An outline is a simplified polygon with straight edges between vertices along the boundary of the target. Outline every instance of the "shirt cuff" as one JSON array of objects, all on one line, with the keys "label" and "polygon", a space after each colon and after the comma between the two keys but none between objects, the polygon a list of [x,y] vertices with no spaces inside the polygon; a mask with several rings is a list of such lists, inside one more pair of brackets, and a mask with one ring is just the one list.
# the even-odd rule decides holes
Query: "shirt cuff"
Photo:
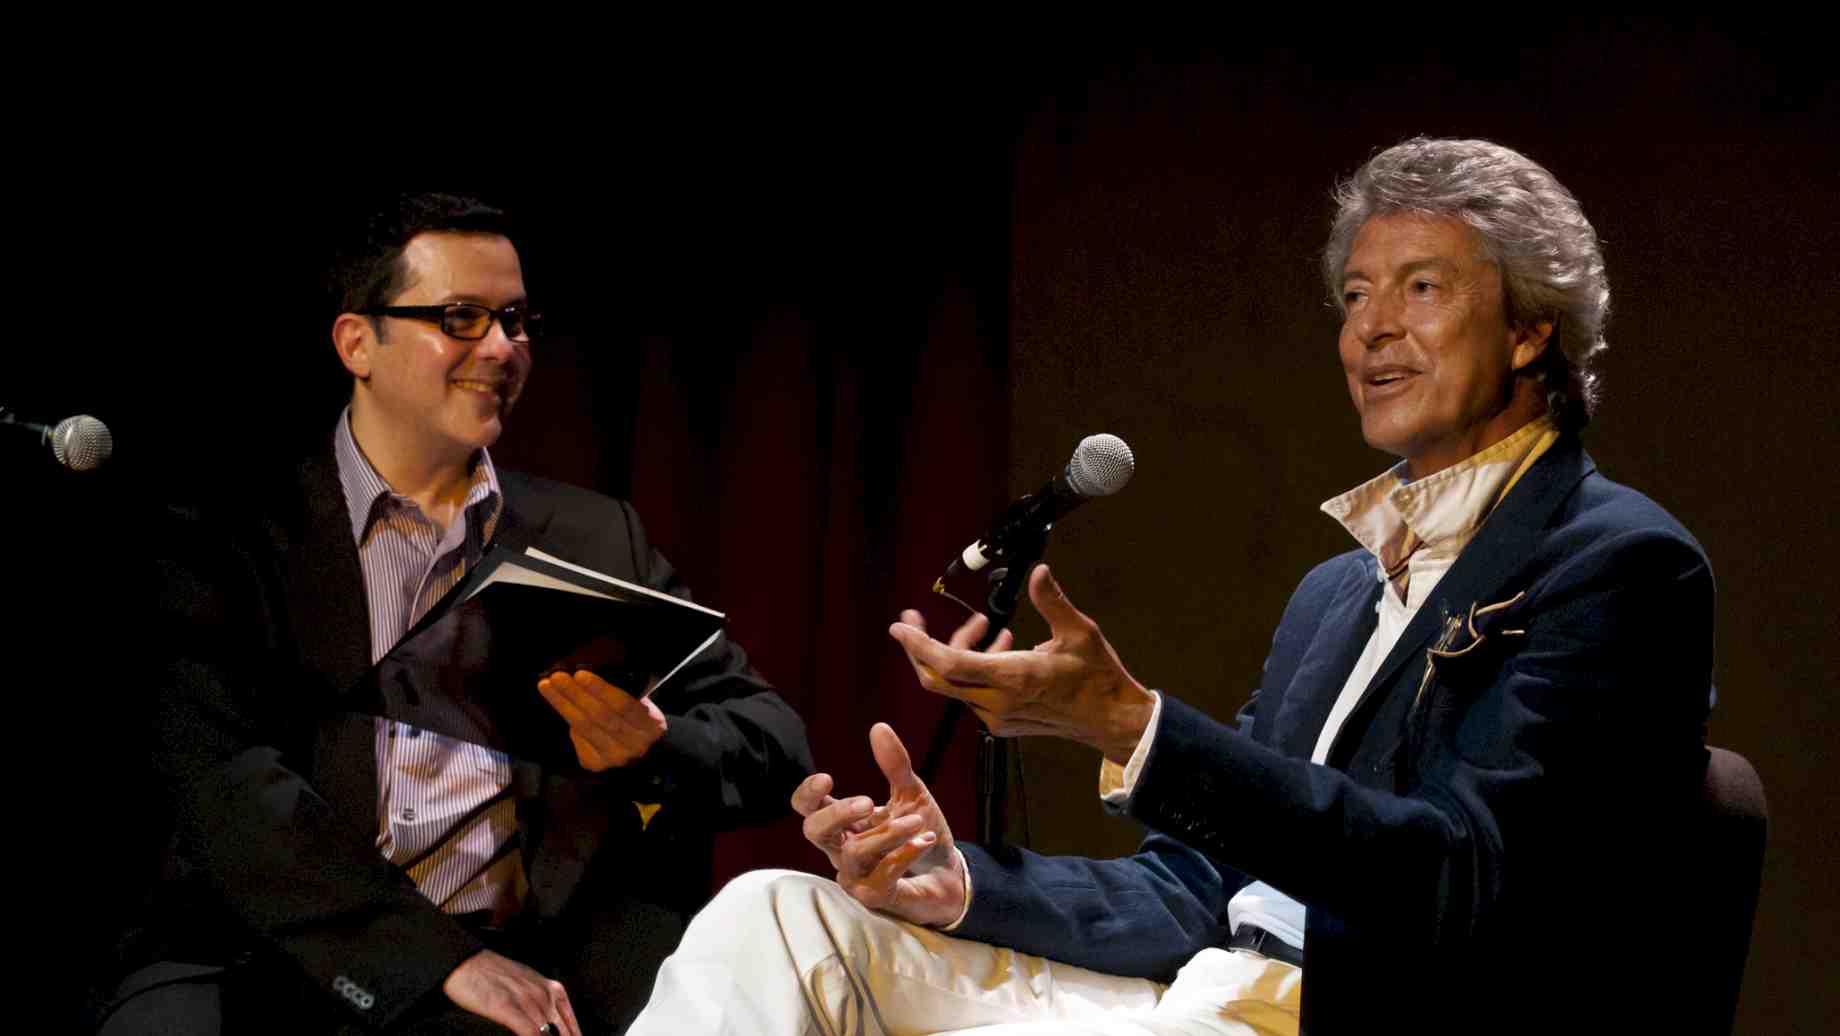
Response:
[{"label": "shirt cuff", "polygon": [[1107,759],[1102,761],[1099,779],[1099,795],[1104,802],[1115,807],[1122,807],[1127,803],[1149,755],[1159,721],[1163,699],[1159,691],[1151,690],[1154,698],[1153,712],[1145,731],[1126,764],[1121,767]]},{"label": "shirt cuff", "polygon": [[972,888],[971,873],[967,861],[962,852],[955,846],[954,851],[964,876],[965,886],[965,897],[964,906],[957,918],[949,924],[938,929],[943,932],[952,932],[960,926],[968,915],[972,898]]}]

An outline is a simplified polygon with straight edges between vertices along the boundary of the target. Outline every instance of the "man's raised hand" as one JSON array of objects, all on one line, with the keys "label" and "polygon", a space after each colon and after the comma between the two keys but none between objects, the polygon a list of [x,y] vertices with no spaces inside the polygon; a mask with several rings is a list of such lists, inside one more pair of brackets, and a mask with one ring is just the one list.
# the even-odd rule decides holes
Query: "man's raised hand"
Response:
[{"label": "man's raised hand", "polygon": [[828,774],[815,774],[803,781],[792,796],[792,806],[804,819],[805,837],[824,852],[837,872],[837,883],[861,903],[908,921],[937,927],[953,923],[964,911],[967,887],[963,864],[942,811],[914,771],[908,751],[890,726],[878,722],[870,731],[871,750],[889,785],[889,799],[879,808],[866,795],[840,800],[831,795],[833,780]]},{"label": "man's raised hand", "polygon": [[907,654],[924,689],[965,702],[992,733],[1001,736],[1039,734],[1062,737],[1097,747],[1109,760],[1124,764],[1140,740],[1154,710],[1155,696],[1130,675],[1095,621],[1076,609],[1043,564],[1030,573],[1029,590],[1032,603],[1050,626],[1051,638],[1028,651],[1008,651],[1007,630],[983,653],[971,649],[976,635],[983,633],[982,617],[974,618],[943,644],[929,637],[916,612],[906,612],[888,631]]}]

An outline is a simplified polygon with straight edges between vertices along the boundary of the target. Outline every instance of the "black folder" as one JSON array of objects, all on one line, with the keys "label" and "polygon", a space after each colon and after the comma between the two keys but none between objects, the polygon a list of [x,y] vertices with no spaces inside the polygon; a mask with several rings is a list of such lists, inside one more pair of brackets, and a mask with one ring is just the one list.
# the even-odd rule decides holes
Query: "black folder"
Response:
[{"label": "black folder", "polygon": [[550,671],[588,669],[634,696],[668,688],[669,677],[721,635],[723,613],[533,551],[519,553],[496,545],[487,549],[479,564],[363,677],[350,700],[352,708],[501,751],[515,758],[552,765],[575,762],[565,722],[538,693],[535,683]]}]

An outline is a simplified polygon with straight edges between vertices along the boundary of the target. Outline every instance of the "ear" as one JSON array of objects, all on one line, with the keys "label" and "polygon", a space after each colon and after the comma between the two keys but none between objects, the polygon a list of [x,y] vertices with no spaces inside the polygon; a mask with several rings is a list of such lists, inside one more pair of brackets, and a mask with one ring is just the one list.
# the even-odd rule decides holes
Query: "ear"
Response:
[{"label": "ear", "polygon": [[360,380],[370,377],[373,350],[377,344],[374,328],[366,317],[352,313],[343,313],[336,318],[331,331],[332,342],[342,363],[350,373]]},{"label": "ear", "polygon": [[1512,346],[1510,361],[1512,370],[1516,372],[1523,371],[1543,354],[1550,340],[1555,323],[1549,318],[1511,329],[1510,341]]}]

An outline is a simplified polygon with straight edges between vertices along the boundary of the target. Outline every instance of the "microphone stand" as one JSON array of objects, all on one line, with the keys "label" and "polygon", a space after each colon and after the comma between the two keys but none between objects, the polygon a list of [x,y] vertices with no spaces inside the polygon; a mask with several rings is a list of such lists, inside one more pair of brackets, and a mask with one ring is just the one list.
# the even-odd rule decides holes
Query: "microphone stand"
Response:
[{"label": "microphone stand", "polygon": [[[974,649],[987,650],[1013,618],[1032,570],[1045,554],[1048,528],[1044,528],[1009,543],[1002,561],[986,570],[989,589],[986,605],[987,630]],[[987,730],[978,731],[976,840],[987,847],[999,844],[1007,834],[1007,808],[1010,747],[1007,740],[995,737]],[[965,707],[962,701],[952,699],[928,749],[921,771],[923,779],[931,781],[953,736]]]}]

